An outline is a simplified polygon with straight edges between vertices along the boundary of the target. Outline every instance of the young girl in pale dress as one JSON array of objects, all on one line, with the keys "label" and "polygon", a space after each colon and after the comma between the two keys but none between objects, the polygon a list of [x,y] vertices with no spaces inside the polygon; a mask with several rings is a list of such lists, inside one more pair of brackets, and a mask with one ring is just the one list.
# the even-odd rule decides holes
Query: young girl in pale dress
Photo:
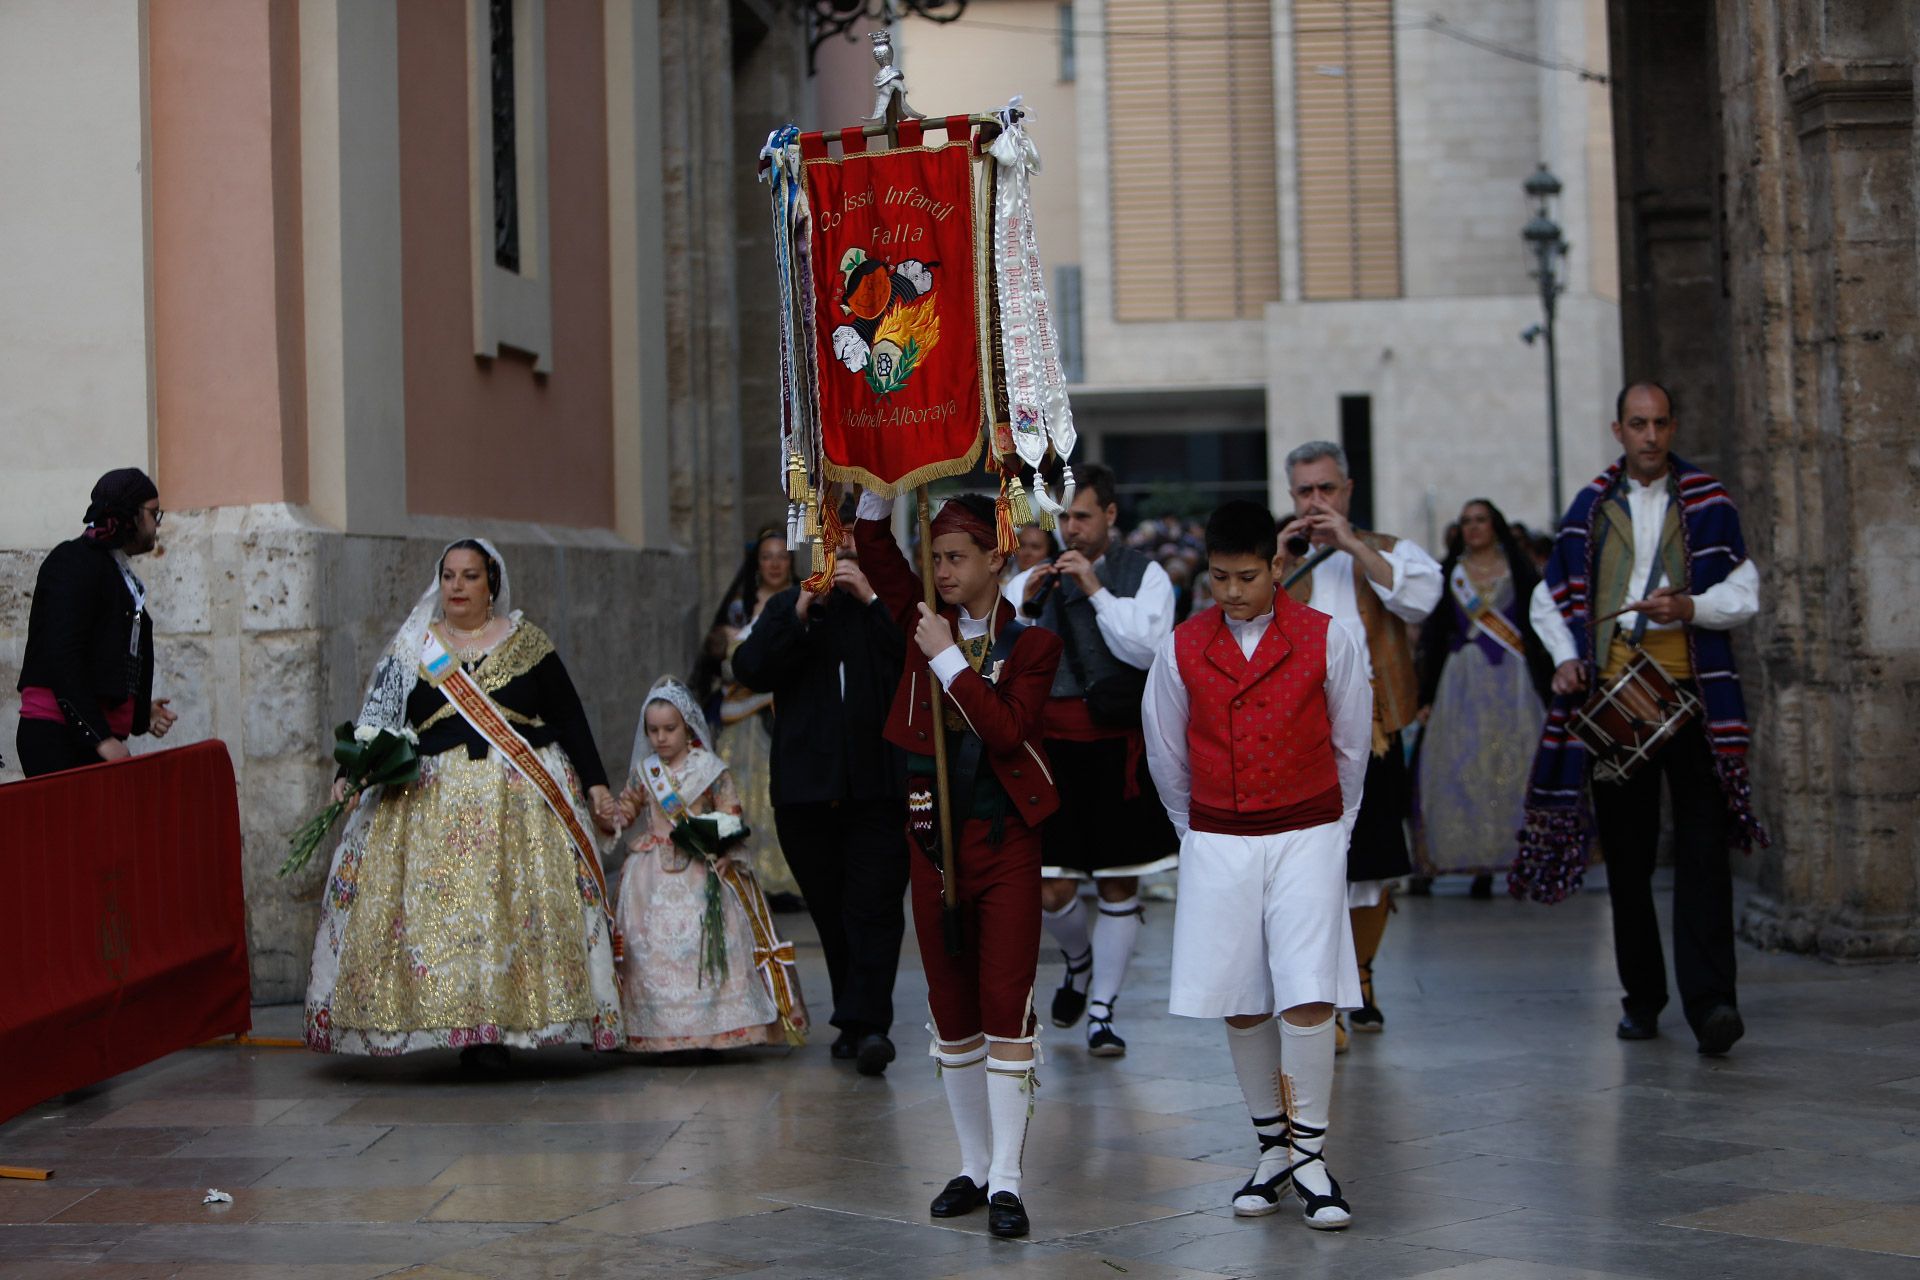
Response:
[{"label": "young girl in pale dress", "polygon": [[[735,846],[710,870],[705,860],[678,847],[671,838],[676,824],[694,816],[741,813],[740,795],[724,762],[713,752],[707,724],[691,692],[680,681],[664,677],[650,690],[636,737],[633,765],[619,805],[630,824],[621,839],[626,851],[617,915],[627,951],[618,978],[629,1052],[656,1053],[799,1042],[808,1024],[790,946],[775,935],[768,906],[751,870],[750,843]],[[726,961],[724,975],[702,967],[710,876],[719,876]]]}]

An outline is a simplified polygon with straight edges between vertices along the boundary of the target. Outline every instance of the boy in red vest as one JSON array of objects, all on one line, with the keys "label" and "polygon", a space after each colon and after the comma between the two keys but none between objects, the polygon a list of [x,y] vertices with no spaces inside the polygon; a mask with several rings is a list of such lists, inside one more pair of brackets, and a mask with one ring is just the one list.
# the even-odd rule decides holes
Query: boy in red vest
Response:
[{"label": "boy in red vest", "polygon": [[1232,1201],[1237,1216],[1274,1213],[1289,1188],[1300,1198],[1308,1226],[1333,1231],[1350,1225],[1351,1212],[1323,1159],[1334,1068],[1334,1013],[1362,1003],[1346,901],[1346,850],[1358,809],[1371,745],[1372,703],[1363,645],[1348,627],[1279,593],[1275,518],[1257,503],[1236,501],[1216,509],[1206,527],[1206,546],[1214,607],[1181,624],[1157,651],[1142,704],[1150,771],[1181,842],[1181,887],[1174,923],[1170,1010],[1175,1015],[1225,1018],[1231,1056],[1260,1144],[1259,1166]]},{"label": "boy in red vest", "polygon": [[[1058,635],[1021,625],[998,589],[1004,558],[997,549],[993,503],[972,494],[948,500],[930,525],[938,612],[924,605],[921,582],[893,538],[890,500],[863,493],[854,530],[860,563],[873,589],[911,641],[884,737],[909,755],[909,810],[916,819],[930,818],[935,731],[947,735],[948,782],[955,843],[959,899],[965,912],[963,954],[949,956],[943,937],[942,871],[931,858],[910,853],[912,908],[934,1024],[936,1056],[959,1141],[962,1170],[931,1203],[932,1217],[957,1217],[986,1205],[991,1235],[1027,1236],[1030,1222],[1020,1195],[1021,1164],[1036,1067],[1033,993],[1040,929],[1041,825],[1060,802],[1039,734],[1063,645]],[[937,729],[930,690],[936,680],[943,690]]]}]

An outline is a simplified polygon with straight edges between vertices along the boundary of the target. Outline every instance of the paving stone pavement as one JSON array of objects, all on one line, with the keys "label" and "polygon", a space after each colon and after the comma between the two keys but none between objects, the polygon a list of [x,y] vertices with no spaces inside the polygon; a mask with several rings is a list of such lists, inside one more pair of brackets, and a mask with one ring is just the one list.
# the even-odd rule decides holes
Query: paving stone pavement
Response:
[{"label": "paving stone pavement", "polygon": [[[924,981],[910,950],[900,980],[899,1061],[878,1081],[829,1060],[824,1036],[802,1050],[756,1050],[698,1065],[670,1065],[569,1049],[518,1055],[507,1079],[468,1079],[449,1052],[381,1062],[227,1046],[186,1051],[0,1125],[0,1163],[54,1166],[51,1182],[0,1182],[0,1276],[140,1280],[601,1277],[1031,1277],[1052,1280],[1203,1280],[1207,1277],[1432,1277],[1438,1280],[1597,1280],[1604,1277],[1912,1277],[1920,1275],[1920,970],[1911,964],[1854,968],[1742,949],[1742,1002],[1750,1034],[1726,1060],[1701,1059],[1672,1011],[1659,1041],[1621,1044],[1604,893],[1592,892],[1556,908],[1467,899],[1463,880],[1402,904],[1377,966],[1386,1033],[1359,1037],[1340,1064],[1329,1156],[1357,1214],[1348,1233],[1316,1234],[1292,1214],[1236,1221],[1227,1206],[1253,1149],[1220,1029],[1165,1014],[1171,905],[1153,905],[1117,1025],[1131,1046],[1123,1060],[1090,1060],[1080,1031],[1051,1031],[1028,1154],[1029,1242],[992,1241],[980,1216],[935,1226],[924,1207],[951,1172],[953,1142],[940,1086],[922,1049]],[[819,951],[804,917],[780,917],[800,943],[804,987],[822,1011],[827,989]],[[298,1009],[257,1009],[256,1035],[297,1035]],[[1042,1003],[1060,968],[1051,952],[1041,964]],[[202,1204],[210,1186],[231,1193],[232,1204]]]}]

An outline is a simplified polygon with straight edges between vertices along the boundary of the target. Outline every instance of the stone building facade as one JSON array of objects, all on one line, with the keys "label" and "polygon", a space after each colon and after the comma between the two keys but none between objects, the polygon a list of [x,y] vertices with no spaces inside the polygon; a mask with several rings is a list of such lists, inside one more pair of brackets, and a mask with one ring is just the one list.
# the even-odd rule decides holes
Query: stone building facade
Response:
[{"label": "stone building facade", "polygon": [[1920,131],[1914,127],[1920,24],[1912,4],[1764,0],[1611,0],[1626,371],[1671,382],[1679,399],[1682,451],[1724,474],[1742,506],[1747,535],[1767,581],[1764,608],[1741,654],[1756,725],[1755,795],[1776,843],[1750,863],[1758,885],[1742,924],[1751,940],[1845,959],[1920,955],[1920,597],[1920,445],[1912,417],[1920,379]]},{"label": "stone building facade", "polygon": [[168,0],[28,0],[0,7],[0,234],[21,256],[0,302],[0,748],[10,758],[17,674],[38,563],[50,545],[77,532],[92,481],[112,466],[146,466],[167,507],[162,558],[141,561],[158,627],[158,690],[182,716],[169,745],[211,737],[226,742],[238,772],[255,998],[292,999],[303,990],[323,864],[292,880],[275,878],[287,834],[325,799],[331,726],[354,713],[375,654],[430,578],[444,542],[479,533],[502,546],[518,606],[552,635],[582,692],[609,771],[623,772],[641,697],[656,676],[686,671],[711,597],[738,561],[747,519],[763,515],[743,477],[742,415],[763,413],[745,367],[767,358],[742,339],[770,323],[771,301],[739,286],[762,120],[802,114],[806,42],[789,6],[752,0],[719,7],[682,0]]}]

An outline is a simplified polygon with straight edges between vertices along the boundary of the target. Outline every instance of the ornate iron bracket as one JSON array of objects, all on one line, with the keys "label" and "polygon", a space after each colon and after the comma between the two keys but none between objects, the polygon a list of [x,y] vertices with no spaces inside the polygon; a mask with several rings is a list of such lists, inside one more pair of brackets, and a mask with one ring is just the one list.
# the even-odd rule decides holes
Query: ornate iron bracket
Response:
[{"label": "ornate iron bracket", "polygon": [[809,29],[809,75],[816,71],[817,50],[829,39],[839,35],[853,41],[852,29],[856,24],[880,22],[890,24],[910,15],[945,25],[960,18],[966,9],[968,0],[791,0],[792,5],[807,22]]}]

